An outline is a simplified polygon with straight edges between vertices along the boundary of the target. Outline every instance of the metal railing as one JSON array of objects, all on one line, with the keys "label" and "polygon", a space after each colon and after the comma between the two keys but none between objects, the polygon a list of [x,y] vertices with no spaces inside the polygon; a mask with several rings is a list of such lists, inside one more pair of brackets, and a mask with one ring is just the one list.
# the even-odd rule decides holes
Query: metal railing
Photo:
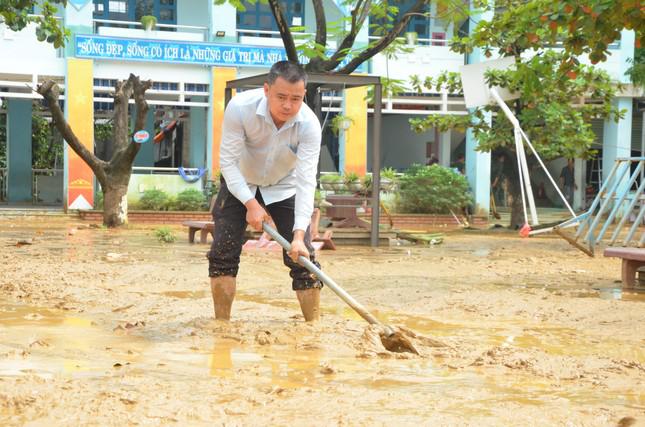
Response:
[{"label": "metal railing", "polygon": [[[169,24],[156,23],[155,28],[164,31],[170,31],[196,33],[202,33],[202,41],[208,41],[209,27],[185,25]],[[110,26],[123,28],[140,29],[144,29],[142,22],[132,21],[109,20],[105,19],[93,19],[93,31],[96,35],[100,26]]]},{"label": "metal railing", "polygon": [[[450,40],[446,38],[416,38],[413,43],[406,43],[409,45],[406,47],[414,47],[415,45],[420,46],[448,46]],[[410,42],[409,38],[402,36],[395,38],[399,41],[403,41]],[[383,37],[377,36],[369,36],[368,39],[371,40],[378,40]]]},{"label": "metal railing", "polygon": [[[256,30],[246,29],[236,29],[237,37],[237,41],[239,42],[241,37],[245,36],[252,37],[279,38],[281,38],[280,32],[278,31]],[[291,33],[294,37],[309,36],[314,36],[316,33],[296,32]]]},{"label": "metal railing", "polygon": [[[171,167],[133,167],[132,169],[133,173],[161,174],[179,174],[179,168]],[[190,173],[194,172],[198,172],[201,170],[198,168],[182,168],[186,171]]]}]

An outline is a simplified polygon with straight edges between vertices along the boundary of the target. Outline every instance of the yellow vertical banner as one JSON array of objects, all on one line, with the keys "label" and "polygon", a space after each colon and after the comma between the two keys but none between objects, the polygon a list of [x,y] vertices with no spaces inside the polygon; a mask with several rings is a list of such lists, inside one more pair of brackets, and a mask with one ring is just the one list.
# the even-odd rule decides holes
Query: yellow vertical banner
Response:
[{"label": "yellow vertical banner", "polygon": [[220,169],[220,148],[222,133],[222,126],[225,108],[225,90],[227,81],[236,79],[236,69],[228,67],[213,67],[212,72],[212,79],[211,96],[213,108],[212,109],[212,143],[211,147],[212,159],[211,171],[213,177]]},{"label": "yellow vertical banner", "polygon": [[[65,105],[67,120],[71,128],[82,144],[93,153],[94,148],[93,93],[93,60],[70,58],[67,61],[67,72],[65,94]],[[67,147],[68,161],[67,203],[69,209],[91,209],[93,205],[93,180],[94,176],[91,169],[74,151]]]},{"label": "yellow vertical banner", "polygon": [[367,169],[367,102],[365,99],[367,95],[367,86],[345,89],[345,115],[352,120],[350,128],[345,131],[345,172],[354,172],[361,176],[365,174]]}]

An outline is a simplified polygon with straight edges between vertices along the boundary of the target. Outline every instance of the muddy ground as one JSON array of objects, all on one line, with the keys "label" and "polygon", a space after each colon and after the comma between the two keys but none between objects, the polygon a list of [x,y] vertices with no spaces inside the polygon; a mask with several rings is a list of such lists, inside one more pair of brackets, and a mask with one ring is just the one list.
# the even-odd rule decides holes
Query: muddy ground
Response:
[{"label": "muddy ground", "polygon": [[304,323],[278,252],[245,252],[231,323],[214,322],[207,277],[206,245],[188,245],[183,228],[175,229],[179,240],[171,245],[158,242],[151,229],[106,230],[70,219],[1,217],[0,226],[0,425],[374,425],[497,426],[501,425],[590,426],[643,425],[645,417],[645,294],[620,289],[620,265],[617,259],[590,258],[556,237],[521,238],[508,232],[460,232],[447,235],[443,244],[429,247],[400,245],[387,248],[345,247],[319,254],[324,270],[384,322],[414,331],[421,356],[389,353],[380,344],[377,333],[326,288],[322,294],[323,318],[317,326]]}]

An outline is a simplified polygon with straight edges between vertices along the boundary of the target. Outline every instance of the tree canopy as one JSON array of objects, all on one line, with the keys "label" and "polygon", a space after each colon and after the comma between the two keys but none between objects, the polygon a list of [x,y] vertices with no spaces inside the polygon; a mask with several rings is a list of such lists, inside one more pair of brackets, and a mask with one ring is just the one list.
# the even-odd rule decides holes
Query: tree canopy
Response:
[{"label": "tree canopy", "polygon": [[0,16],[9,29],[13,31],[19,31],[23,29],[31,23],[37,24],[36,35],[38,40],[50,43],[57,48],[64,46],[70,35],[70,32],[62,26],[60,21],[56,19],[56,14],[59,6],[65,7],[68,0],[0,0]]},{"label": "tree canopy", "polygon": [[495,19],[480,21],[472,38],[466,37],[458,42],[459,50],[468,50],[475,46],[487,46],[500,48],[500,54],[513,54],[516,50],[539,49],[547,45],[561,44],[569,55],[589,54],[592,64],[606,60],[610,45],[620,39],[620,32],[624,29],[634,29],[636,38],[636,47],[640,47],[645,29],[645,9],[639,0],[586,0],[582,2],[575,0],[496,0],[482,0],[477,4],[481,11],[495,9]]}]

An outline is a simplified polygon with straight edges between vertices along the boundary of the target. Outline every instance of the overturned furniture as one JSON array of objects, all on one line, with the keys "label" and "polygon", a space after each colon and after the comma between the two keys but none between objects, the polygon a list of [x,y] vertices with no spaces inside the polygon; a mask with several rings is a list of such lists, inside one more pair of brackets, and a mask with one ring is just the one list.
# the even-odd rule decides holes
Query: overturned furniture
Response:
[{"label": "overturned furniture", "polygon": [[[593,258],[595,254],[595,247],[607,236],[607,246],[614,247],[627,247],[631,246],[642,247],[645,243],[645,232],[637,234],[645,216],[645,198],[643,192],[645,188],[645,157],[617,158],[612,169],[603,182],[599,191],[588,210],[581,214],[549,229],[540,230],[535,232],[553,231],[564,238],[571,244]],[[564,232],[564,228],[577,227],[576,232],[572,236]]]}]

